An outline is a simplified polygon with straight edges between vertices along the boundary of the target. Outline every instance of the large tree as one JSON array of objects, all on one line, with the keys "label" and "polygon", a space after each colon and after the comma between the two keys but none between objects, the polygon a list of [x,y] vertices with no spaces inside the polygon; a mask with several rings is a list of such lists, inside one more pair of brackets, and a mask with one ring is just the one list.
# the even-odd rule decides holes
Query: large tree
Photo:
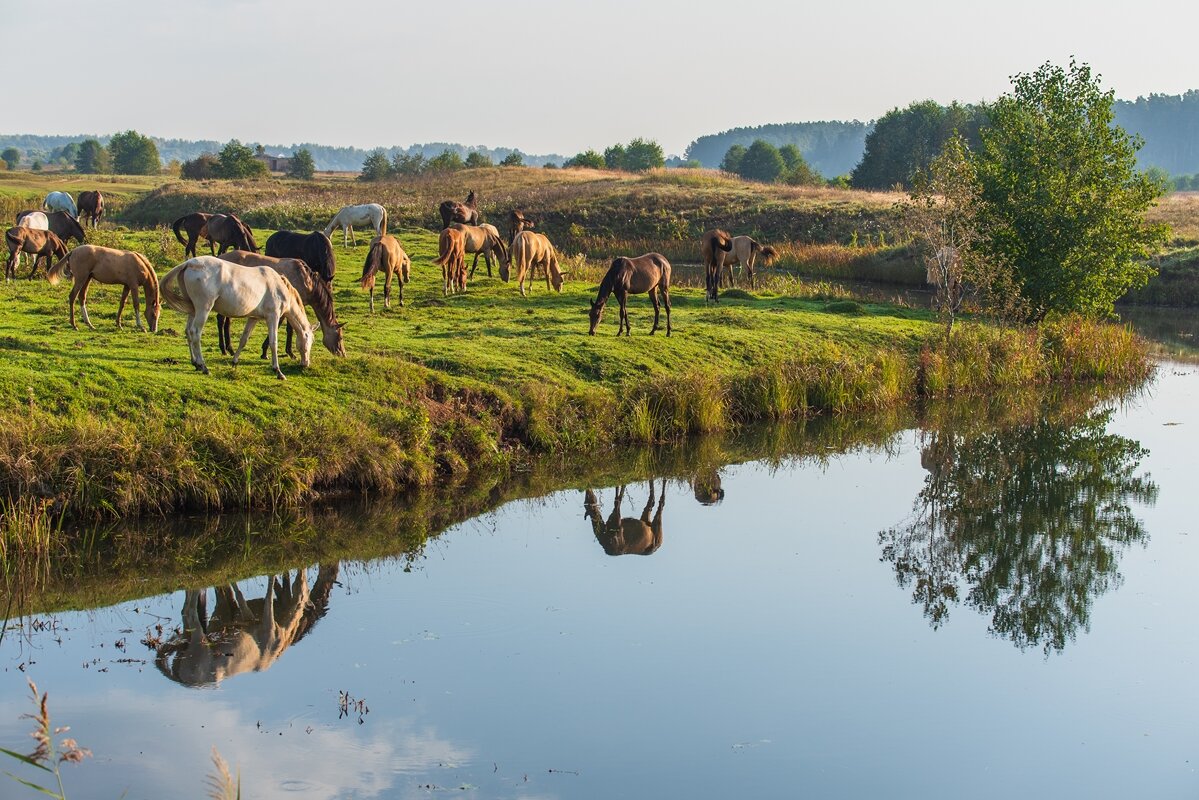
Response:
[{"label": "large tree", "polygon": [[785,171],[786,165],[777,148],[764,140],[758,139],[753,142],[742,157],[738,165],[737,172],[741,177],[762,182],[773,182],[779,179]]},{"label": "large tree", "polygon": [[855,188],[889,189],[896,185],[911,186],[912,179],[918,172],[926,170],[950,138],[956,134],[963,136],[970,148],[977,148],[980,127],[986,120],[981,107],[952,104],[946,107],[928,100],[914,103],[903,109],[893,109],[880,118],[867,136],[863,156],[852,172],[851,182]]},{"label": "large tree", "polygon": [[358,180],[365,181],[375,181],[384,180],[392,175],[392,166],[385,153],[382,149],[374,149],[364,161]]},{"label": "large tree", "polygon": [[311,151],[306,148],[300,148],[292,154],[287,172],[288,177],[303,180],[310,180],[314,177],[315,169],[315,164]]},{"label": "large tree", "polygon": [[977,167],[989,255],[1008,266],[1027,305],[1029,321],[1041,320],[1049,312],[1080,312],[1097,316],[1112,312],[1114,301],[1130,289],[1142,287],[1154,273],[1147,259],[1166,242],[1167,227],[1148,224],[1143,216],[1162,190],[1158,184],[1136,169],[1136,154],[1143,143],[1113,123],[1113,91],[1103,91],[1088,65],[1072,62],[1067,70],[1047,62],[1034,73],[1016,75],[1012,92],[1001,97],[990,109],[989,125],[984,129]]},{"label": "large tree", "polygon": [[217,169],[218,177],[230,179],[258,178],[269,176],[269,169],[265,163],[257,158],[255,151],[234,138],[224,145],[218,155],[219,165]]},{"label": "large tree", "polygon": [[77,172],[85,174],[94,174],[105,173],[110,170],[110,162],[107,150],[95,139],[87,139],[80,144],[75,160],[75,168]]},{"label": "large tree", "polygon": [[14,170],[19,163],[21,155],[19,150],[14,147],[9,147],[0,152],[0,157],[6,164],[9,170]]},{"label": "large tree", "polygon": [[143,175],[157,174],[162,168],[156,144],[150,138],[132,130],[113,135],[108,146],[112,169],[116,174]]}]

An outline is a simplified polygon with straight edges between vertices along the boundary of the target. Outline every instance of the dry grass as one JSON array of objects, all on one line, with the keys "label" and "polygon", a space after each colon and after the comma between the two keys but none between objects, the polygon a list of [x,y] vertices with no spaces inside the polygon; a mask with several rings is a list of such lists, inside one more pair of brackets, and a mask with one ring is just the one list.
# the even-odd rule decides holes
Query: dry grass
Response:
[{"label": "dry grass", "polygon": [[1151,222],[1164,222],[1171,226],[1174,246],[1192,246],[1199,245],[1199,192],[1174,192],[1160,199],[1155,207],[1148,212],[1147,219]]}]

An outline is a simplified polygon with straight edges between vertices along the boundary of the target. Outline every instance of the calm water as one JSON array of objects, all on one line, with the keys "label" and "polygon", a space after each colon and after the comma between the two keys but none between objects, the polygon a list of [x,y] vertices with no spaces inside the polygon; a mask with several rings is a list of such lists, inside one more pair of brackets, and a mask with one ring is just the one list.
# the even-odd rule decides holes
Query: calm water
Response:
[{"label": "calm water", "polygon": [[[676,456],[666,479],[607,482],[507,504],[451,527],[402,558],[288,565],[267,606],[268,576],[69,613],[39,613],[13,620],[0,647],[0,746],[26,749],[26,676],[48,691],[53,718],[96,753],[92,761],[65,769],[70,797],[201,797],[213,746],[239,770],[246,797],[726,798],[731,797],[1194,797],[1199,791],[1199,607],[1196,454],[1199,449],[1199,370],[1166,364],[1149,390],[1123,403],[1036,405],[995,422],[972,413],[931,414],[920,429],[862,436],[849,448],[827,435],[785,457],[721,465],[709,450]],[[207,640],[173,631],[184,623],[209,630]],[[0,797],[23,797],[21,787],[3,781]]]}]

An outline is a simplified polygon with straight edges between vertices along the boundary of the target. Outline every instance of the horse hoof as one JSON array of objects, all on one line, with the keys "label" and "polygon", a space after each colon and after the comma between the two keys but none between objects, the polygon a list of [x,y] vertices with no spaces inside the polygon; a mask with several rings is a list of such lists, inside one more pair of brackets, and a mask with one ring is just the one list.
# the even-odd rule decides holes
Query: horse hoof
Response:
[{"label": "horse hoof", "polygon": [[282,380],[286,380],[286,379],[282,372],[276,372],[277,378],[282,381]]}]

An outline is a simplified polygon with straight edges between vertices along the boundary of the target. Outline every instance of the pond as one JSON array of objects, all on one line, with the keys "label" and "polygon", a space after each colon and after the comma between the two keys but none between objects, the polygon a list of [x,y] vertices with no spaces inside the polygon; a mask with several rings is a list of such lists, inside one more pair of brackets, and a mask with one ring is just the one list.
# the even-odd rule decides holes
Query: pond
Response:
[{"label": "pond", "polygon": [[[0,747],[31,750],[27,677],[49,694],[49,711],[95,758],[63,768],[68,797],[203,797],[214,746],[240,777],[244,796],[257,798],[978,797],[1044,796],[1193,798],[1199,788],[1199,581],[1199,529],[1195,521],[1195,453],[1199,446],[1199,369],[1166,362],[1148,388],[1122,399],[1078,396],[995,398],[992,403],[765,430],[582,465],[545,465],[514,489],[458,487],[448,496],[298,513],[294,518],[233,517],[164,521],[154,565],[91,571],[47,583],[8,624],[0,648]],[[0,775],[3,797],[37,796]],[[219,557],[196,550],[194,540],[224,541]],[[11,761],[1,766],[34,781],[47,777]]]}]

